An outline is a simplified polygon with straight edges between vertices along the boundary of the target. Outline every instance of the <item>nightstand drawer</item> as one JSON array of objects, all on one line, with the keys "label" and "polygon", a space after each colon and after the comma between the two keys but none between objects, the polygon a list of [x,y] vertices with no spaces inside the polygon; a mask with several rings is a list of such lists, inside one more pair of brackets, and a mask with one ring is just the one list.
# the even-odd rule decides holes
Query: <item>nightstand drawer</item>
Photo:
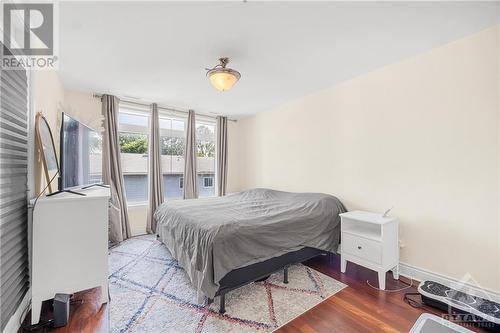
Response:
[{"label": "nightstand drawer", "polygon": [[380,242],[375,241],[360,237],[347,233],[342,233],[342,237],[341,241],[342,247],[342,252],[348,254],[353,255],[368,261],[379,264],[381,263],[381,251],[382,251]]}]

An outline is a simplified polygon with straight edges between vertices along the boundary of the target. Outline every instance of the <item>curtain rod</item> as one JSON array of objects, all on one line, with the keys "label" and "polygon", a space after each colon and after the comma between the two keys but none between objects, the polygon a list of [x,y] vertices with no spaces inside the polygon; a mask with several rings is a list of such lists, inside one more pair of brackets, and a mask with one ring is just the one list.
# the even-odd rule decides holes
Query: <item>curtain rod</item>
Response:
[{"label": "curtain rod", "polygon": [[[158,109],[162,109],[162,110],[178,112],[184,113],[188,113],[189,110],[185,109],[180,109],[172,107],[162,106],[158,105]],[[133,101],[129,100],[131,99],[121,98],[119,96],[119,99],[127,103],[132,104],[136,104],[136,105],[149,107],[152,103],[150,104],[143,102],[144,103]],[[220,115],[213,113],[196,113],[205,116],[212,117],[214,118]],[[103,95],[101,94],[93,93],[93,97],[101,99]],[[227,117],[228,122],[229,121],[236,122],[238,121],[235,119],[231,119]]]}]

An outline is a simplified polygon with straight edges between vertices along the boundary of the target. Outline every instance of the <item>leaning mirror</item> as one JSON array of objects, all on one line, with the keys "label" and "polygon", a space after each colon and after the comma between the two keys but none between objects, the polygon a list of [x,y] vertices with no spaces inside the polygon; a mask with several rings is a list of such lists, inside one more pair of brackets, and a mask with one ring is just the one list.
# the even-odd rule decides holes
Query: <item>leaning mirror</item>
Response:
[{"label": "leaning mirror", "polygon": [[37,146],[39,150],[42,163],[44,170],[44,175],[49,192],[52,193],[52,187],[53,181],[56,177],[59,172],[59,167],[57,159],[56,151],[52,134],[50,127],[45,117],[41,113],[37,113],[35,123],[35,130],[36,134]]}]

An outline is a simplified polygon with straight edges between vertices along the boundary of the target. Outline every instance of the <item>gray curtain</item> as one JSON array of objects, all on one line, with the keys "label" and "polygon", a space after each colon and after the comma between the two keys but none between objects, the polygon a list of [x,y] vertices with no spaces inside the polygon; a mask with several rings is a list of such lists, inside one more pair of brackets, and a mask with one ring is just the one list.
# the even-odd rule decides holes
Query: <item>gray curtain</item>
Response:
[{"label": "gray curtain", "polygon": [[117,97],[109,95],[102,95],[102,114],[104,118],[103,149],[102,166],[103,164],[103,182],[110,185],[111,195],[109,213],[109,238],[111,242],[120,242],[132,236],[128,217],[127,206],[124,188],[124,182],[122,172],[120,154],[120,147],[118,141],[118,120],[119,100]]},{"label": "gray curtain", "polygon": [[197,180],[196,153],[196,129],[195,114],[193,110],[189,110],[188,116],[186,138],[185,154],[184,155],[185,159],[184,180],[184,199],[192,199],[198,197]]},{"label": "gray curtain", "polygon": [[217,188],[219,196],[223,196],[226,194],[227,174],[227,117],[218,116],[217,119],[217,157]]},{"label": "gray curtain", "polygon": [[163,181],[161,163],[160,133],[158,108],[156,103],[153,103],[151,109],[150,133],[149,148],[149,203],[147,219],[147,233],[156,233],[156,221],[153,216],[156,210],[161,204],[163,201]]}]

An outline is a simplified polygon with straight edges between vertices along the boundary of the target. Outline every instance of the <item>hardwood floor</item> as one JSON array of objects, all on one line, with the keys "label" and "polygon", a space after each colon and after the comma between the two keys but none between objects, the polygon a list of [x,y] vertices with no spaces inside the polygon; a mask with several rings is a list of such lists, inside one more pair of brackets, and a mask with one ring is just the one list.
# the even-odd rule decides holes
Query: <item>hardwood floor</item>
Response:
[{"label": "hardwood floor", "polygon": [[[19,333],[30,332],[38,332],[43,333],[47,332],[68,333],[108,333],[109,330],[107,304],[103,305],[100,302],[100,288],[95,288],[87,291],[76,293],[73,298],[73,303],[70,308],[70,318],[69,322],[65,327],[48,329],[44,328],[35,331],[31,331],[20,329]],[[41,322],[46,320],[52,318],[52,314],[50,302],[44,302],[42,309]],[[31,314],[30,312],[26,317],[25,322],[30,318]]]},{"label": "hardwood floor", "polygon": [[[332,256],[330,263],[326,257],[318,257],[308,261],[307,265],[348,285],[349,286],[320,304],[276,331],[280,333],[305,332],[311,333],[350,332],[409,332],[418,317],[424,312],[433,313],[439,316],[444,312],[430,307],[414,308],[407,304],[403,299],[405,293],[416,292],[416,287],[397,292],[380,291],[368,286],[367,279],[373,286],[377,286],[377,273],[348,262],[346,274],[340,273],[340,256]],[[393,279],[392,274],[388,272],[386,290],[395,290],[403,288],[408,285]],[[485,330],[465,324],[467,328],[476,332],[486,332]],[[409,296],[413,299],[420,301],[419,296]],[[399,278],[409,283],[406,278]]]},{"label": "hardwood floor", "polygon": [[[373,332],[408,332],[421,313],[428,312],[440,315],[442,312],[429,307],[413,308],[402,299],[406,292],[416,292],[415,287],[398,292],[384,292],[374,289],[367,284],[367,279],[372,285],[377,286],[377,273],[351,263],[348,264],[346,274],[340,274],[339,256],[332,256],[332,258],[318,257],[307,262],[307,265],[348,285],[349,286],[292,321],[276,331],[280,333],[290,333],[303,332],[307,333],[360,332],[366,333]],[[93,289],[88,291],[75,294],[74,299],[82,299],[84,303],[71,305],[70,323],[65,327],[57,329],[43,329],[36,332],[79,333],[108,333],[108,319],[107,306],[99,304],[100,293],[99,289]],[[392,279],[390,272],[387,277],[387,289],[399,289],[407,285]],[[50,307],[46,303],[42,316],[50,319]],[[466,326],[476,332],[487,332],[476,327]],[[29,332],[21,330],[19,332]]]}]

